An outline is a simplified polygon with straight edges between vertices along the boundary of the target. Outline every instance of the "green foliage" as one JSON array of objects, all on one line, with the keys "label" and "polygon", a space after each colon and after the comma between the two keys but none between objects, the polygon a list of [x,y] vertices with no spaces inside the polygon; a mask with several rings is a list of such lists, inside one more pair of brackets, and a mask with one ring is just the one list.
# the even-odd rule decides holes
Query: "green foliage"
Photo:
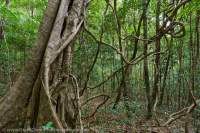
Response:
[{"label": "green foliage", "polygon": [[[3,4],[0,8],[0,13],[1,11],[0,18],[3,18],[4,24],[5,39],[6,39],[8,44],[11,44],[8,46],[13,47],[17,47],[20,49],[22,49],[26,45],[27,47],[31,47],[35,39],[39,22],[37,19],[37,18],[31,16],[26,12],[24,12],[24,9],[12,8],[8,8],[4,5]],[[13,45],[13,40],[15,40],[15,42]],[[27,43],[28,42],[30,43]]]},{"label": "green foliage", "polygon": [[53,129],[54,128],[53,123],[54,122],[47,122],[43,127],[42,125],[42,129],[45,130]]},{"label": "green foliage", "polygon": [[[10,1],[8,8],[5,4],[5,0],[1,0],[0,3],[4,3],[0,5],[0,20],[3,25],[3,29],[4,37],[0,42],[0,70],[6,70],[4,76],[4,80],[9,80],[9,76],[11,72],[12,71],[20,71],[23,67],[25,59],[28,54],[28,50],[32,47],[36,39],[36,36],[41,18],[47,1],[45,0],[36,0],[32,1],[28,0],[14,0]],[[1,75],[3,73],[0,71]],[[11,70],[14,68],[15,70]],[[4,82],[4,81],[0,81],[0,82]]]},{"label": "green foliage", "polygon": [[[6,7],[4,0],[0,0],[1,5],[0,6],[0,21],[3,21],[4,39],[0,41],[0,78],[5,77],[6,81],[11,81],[9,80],[13,67],[19,71],[23,68],[29,50],[33,45],[36,39],[37,31],[47,0],[11,0],[9,7]],[[183,49],[182,54],[182,68],[186,77],[187,78],[182,77],[181,96],[187,97],[187,84],[185,81],[190,81],[190,70],[191,56],[189,45],[190,34],[189,13],[196,14],[196,11],[200,9],[200,0],[194,0],[188,4],[187,4],[180,9],[176,17],[176,21],[181,21],[185,25],[186,35],[182,38],[173,39],[173,42],[169,42],[171,38],[169,34],[161,39],[161,50],[162,52],[169,48],[168,45],[171,45],[171,54],[168,73],[166,81],[166,88],[165,92],[171,98],[175,97],[177,100],[177,91],[180,76],[182,76],[179,72],[180,68],[179,53],[181,48]],[[145,109],[145,93],[143,75],[143,60],[137,65],[132,66],[133,69],[127,74],[130,78],[126,81],[131,90],[129,93],[134,96],[136,100],[129,101],[126,99],[119,102],[118,108],[112,110],[113,104],[106,107],[97,111],[117,116],[122,119],[113,122],[113,123],[122,125],[131,124],[131,123],[136,115],[144,116],[144,112],[140,111]],[[101,39],[104,42],[119,50],[119,39],[117,35],[116,24],[116,19],[110,6],[106,14],[105,15],[106,3],[104,0],[91,0],[86,13],[85,22],[87,28],[100,40],[101,31],[103,28],[103,35]],[[123,50],[122,53],[127,60],[129,60],[134,50],[135,40],[132,36],[136,36],[136,32],[143,9],[142,1],[138,0],[118,0],[116,13],[119,19],[121,28],[121,37]],[[82,88],[86,79],[87,73],[90,69],[96,53],[98,44],[84,31],[81,31],[76,42],[73,58],[72,73],[77,76],[81,88]],[[122,66],[120,55],[116,51],[109,47],[101,44],[101,49],[96,63],[89,78],[88,87],[92,87],[107,79],[110,75]],[[103,85],[97,88],[94,91],[90,90],[88,95],[92,95],[101,92],[102,94],[102,88],[104,89],[103,93],[108,93],[113,96],[112,100],[114,99],[122,77],[121,72],[119,72],[111,78]],[[149,5],[147,14],[148,24],[148,38],[154,36],[156,31],[155,29],[156,1],[151,0]],[[149,56],[148,59],[149,71],[150,87],[153,88],[154,74],[154,64],[155,56]],[[161,54],[161,61],[160,65],[161,71],[161,76],[160,78],[163,82],[163,77],[166,67],[167,51],[163,54]],[[144,41],[140,40],[138,44],[138,56],[143,54]],[[161,10],[168,10],[170,7],[168,1],[163,0]],[[45,130],[54,128],[53,122],[47,122],[42,128]],[[1,94],[4,94],[5,83],[4,79],[0,79],[0,86]],[[82,115],[87,116],[90,111],[89,107],[82,108]],[[155,42],[148,46],[148,52],[155,50]],[[143,39],[143,23],[141,23],[139,38]],[[100,125],[105,121],[99,117],[95,120],[97,125]],[[128,113],[132,114],[129,118],[125,119],[120,116],[122,114],[126,114]],[[195,29],[195,14],[192,17],[192,29]],[[193,41],[197,41],[195,39],[196,33],[193,31]],[[197,82],[195,85],[197,92],[199,87]],[[200,104],[195,108],[200,111]],[[111,5],[113,5],[113,0],[111,0]],[[130,39],[126,37],[131,35]],[[197,77],[196,82],[200,79]],[[174,111],[177,108],[173,107]],[[200,70],[196,72],[199,74]],[[129,110],[125,107],[128,106]],[[161,87],[163,84],[161,81]]]},{"label": "green foliage", "polygon": [[196,11],[200,9],[200,1],[198,0],[193,0],[193,1],[188,4],[187,4],[180,10],[178,16],[180,17],[184,17],[182,16],[187,17],[187,15],[191,13],[195,13]]}]

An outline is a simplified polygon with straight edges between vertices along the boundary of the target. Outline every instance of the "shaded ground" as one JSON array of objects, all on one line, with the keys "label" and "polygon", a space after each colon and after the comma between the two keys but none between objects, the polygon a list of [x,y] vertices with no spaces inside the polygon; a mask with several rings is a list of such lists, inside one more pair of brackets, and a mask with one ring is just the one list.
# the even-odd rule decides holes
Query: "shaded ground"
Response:
[{"label": "shaded ground", "polygon": [[[125,108],[121,102],[119,105],[117,110],[112,110],[112,105],[114,104],[108,103],[97,112],[94,117],[89,118],[85,120],[84,121],[85,126],[89,128],[94,132],[107,132],[114,133],[118,132],[131,133],[185,133],[185,130],[188,130],[188,133],[196,133],[200,132],[200,122],[198,119],[197,113],[196,111],[188,118],[187,119],[189,123],[187,125],[186,122],[186,118],[184,117],[181,118],[171,124],[167,127],[162,127],[161,125],[167,121],[169,117],[169,115],[174,112],[165,111],[168,109],[158,109],[162,111],[163,112],[157,112],[156,115],[156,119],[154,116],[151,120],[147,120],[145,117],[145,110],[144,106],[145,104],[140,103],[136,103],[132,105],[132,108],[133,112],[131,112],[131,117],[127,117]],[[92,110],[95,110],[96,104],[99,102],[94,102],[87,106],[87,112],[92,112]]]}]

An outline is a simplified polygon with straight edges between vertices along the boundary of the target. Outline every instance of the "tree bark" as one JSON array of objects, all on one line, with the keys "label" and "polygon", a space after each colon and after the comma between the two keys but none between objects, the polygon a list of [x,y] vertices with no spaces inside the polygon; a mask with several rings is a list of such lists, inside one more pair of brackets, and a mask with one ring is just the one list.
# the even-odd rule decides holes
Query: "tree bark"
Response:
[{"label": "tree bark", "polygon": [[[159,55],[160,49],[160,39],[156,39],[156,50],[155,50],[157,53],[155,59],[154,74],[154,83],[152,95],[152,101],[151,106],[153,107],[154,105],[155,109],[154,107],[155,110],[156,106],[158,98],[158,93],[160,85],[160,53]],[[156,15],[156,34],[159,35],[160,33],[160,20],[159,15],[160,17],[160,11],[161,1],[159,0],[157,0]]]},{"label": "tree bark", "polygon": [[[148,61],[147,57],[144,58],[144,66],[143,64],[144,76],[145,87],[147,102],[147,118],[150,118],[152,115],[151,102],[150,98],[151,100],[150,95],[150,90],[149,75],[148,65]],[[143,19],[143,31],[144,39],[147,39],[147,0],[143,0],[143,10],[144,14]],[[144,56],[148,55],[147,54],[148,48],[146,41],[144,41],[144,52],[143,50]]]},{"label": "tree bark", "polygon": [[[30,127],[37,127],[41,128],[42,125],[50,121],[54,122],[54,126],[61,129],[64,127],[70,128],[74,128],[74,123],[76,123],[77,115],[72,114],[71,112],[76,112],[77,108],[67,108],[73,105],[72,98],[76,103],[76,99],[71,95],[75,95],[74,88],[75,87],[71,87],[71,83],[68,84],[67,80],[70,74],[65,68],[70,68],[70,63],[72,52],[71,48],[72,48],[73,43],[72,43],[82,24],[83,20],[82,15],[83,9],[85,5],[82,0],[49,0],[42,22],[39,29],[39,35],[35,47],[32,51],[30,57],[27,61],[24,72],[20,76],[17,81],[9,91],[5,97],[0,100],[0,130],[11,128]],[[57,95],[61,92],[63,85],[65,85],[63,89],[66,92],[72,92],[70,93],[64,93],[64,99],[67,99],[67,104],[65,108],[65,113],[66,111],[64,122],[61,118],[58,110],[62,107],[59,106],[61,100],[54,100],[58,99],[59,95]],[[59,71],[58,65],[55,67],[55,64],[62,64]],[[76,120],[73,121],[72,122],[68,116],[72,117]],[[52,96],[56,95],[56,98]]]},{"label": "tree bark", "polygon": [[167,77],[169,74],[168,75],[169,71],[170,63],[172,51],[173,39],[171,39],[169,44],[167,44],[168,46],[168,52],[169,50],[168,55],[165,68],[164,71],[163,80],[162,87],[160,89],[160,100],[158,104],[158,106],[161,106],[163,102],[164,97],[166,90],[165,92],[166,85]]},{"label": "tree bark", "polygon": [[[193,91],[192,92],[194,91],[194,77],[195,79],[194,74],[195,68],[194,59],[195,55],[194,57],[194,44],[193,37],[194,39],[193,33],[192,18],[193,14],[192,16],[192,13],[190,13],[190,17],[189,21],[190,25],[190,35],[189,35],[190,37],[189,42],[190,58],[190,62],[189,77],[189,91]],[[188,102],[189,104],[192,103],[192,97],[190,92],[188,94]]]}]

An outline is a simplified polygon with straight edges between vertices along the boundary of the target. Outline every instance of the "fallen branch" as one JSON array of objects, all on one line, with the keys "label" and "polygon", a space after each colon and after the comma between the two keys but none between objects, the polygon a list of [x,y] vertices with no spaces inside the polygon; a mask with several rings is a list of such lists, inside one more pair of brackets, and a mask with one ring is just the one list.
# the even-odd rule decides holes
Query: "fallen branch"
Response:
[{"label": "fallen branch", "polygon": [[170,118],[167,120],[168,121],[164,123],[163,126],[167,126],[171,124],[178,119],[179,119],[184,116],[185,116],[191,113],[200,102],[200,98],[199,100],[196,100],[193,104],[188,107],[184,108],[181,110],[170,115]]}]

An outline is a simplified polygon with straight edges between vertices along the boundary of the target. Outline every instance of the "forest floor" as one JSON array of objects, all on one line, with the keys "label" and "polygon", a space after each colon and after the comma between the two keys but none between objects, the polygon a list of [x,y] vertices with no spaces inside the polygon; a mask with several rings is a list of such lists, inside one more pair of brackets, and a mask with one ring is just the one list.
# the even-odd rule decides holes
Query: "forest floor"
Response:
[{"label": "forest floor", "polygon": [[[129,116],[126,112],[122,102],[118,104],[118,109],[114,110],[112,108],[112,104],[108,104],[103,107],[92,117],[85,120],[84,119],[84,124],[88,127],[95,132],[110,133],[122,133],[120,132],[129,133],[186,133],[186,129],[189,133],[198,133],[199,129],[196,128],[199,127],[199,121],[195,119],[191,116],[187,117],[183,117],[174,122],[168,126],[167,127],[161,126],[164,123],[169,119],[169,114],[174,113],[172,112],[166,111],[169,109],[162,109],[162,112],[157,112],[155,116],[151,119],[147,120],[145,116],[145,110],[144,106],[135,106],[135,110],[133,107],[134,112],[129,112]],[[93,112],[90,110],[94,110],[95,106],[95,105],[91,106],[87,106],[87,109],[91,111],[88,112]],[[186,125],[186,120],[189,121]]]}]

